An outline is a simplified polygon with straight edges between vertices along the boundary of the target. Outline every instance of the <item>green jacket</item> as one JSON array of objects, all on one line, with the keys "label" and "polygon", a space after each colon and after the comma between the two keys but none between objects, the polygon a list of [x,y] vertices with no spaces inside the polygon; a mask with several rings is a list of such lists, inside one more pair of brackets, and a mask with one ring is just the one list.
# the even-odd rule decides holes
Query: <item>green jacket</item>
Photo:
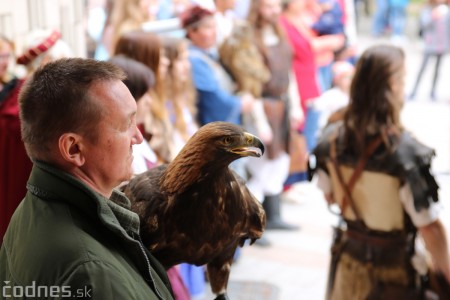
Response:
[{"label": "green jacket", "polygon": [[173,299],[172,290],[164,268],[142,245],[139,236],[139,220],[136,214],[128,210],[130,201],[120,192],[114,192],[110,199],[106,199],[72,176],[40,162],[36,162],[27,185],[28,192],[14,214],[6,233],[0,251],[0,299],[28,298],[41,299],[88,298],[92,299],[111,300]]}]

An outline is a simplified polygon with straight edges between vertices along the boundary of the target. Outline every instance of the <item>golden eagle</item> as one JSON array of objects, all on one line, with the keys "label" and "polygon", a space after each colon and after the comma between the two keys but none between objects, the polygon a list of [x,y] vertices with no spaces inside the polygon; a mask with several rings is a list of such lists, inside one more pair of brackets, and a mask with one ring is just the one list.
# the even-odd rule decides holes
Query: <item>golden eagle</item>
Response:
[{"label": "golden eagle", "polygon": [[262,235],[265,225],[265,214],[261,205],[248,190],[243,180],[227,166],[240,157],[253,156],[260,157],[264,151],[264,146],[258,138],[244,131],[241,127],[225,122],[213,122],[203,126],[197,131],[171,163],[157,167],[134,177],[122,190],[132,202],[132,210],[138,214],[141,220],[141,236],[144,244],[163,265],[166,269],[183,262],[198,265],[206,265],[212,292],[219,296],[215,299],[227,299],[226,288],[234,253],[238,245],[242,247],[247,238],[252,243]]}]

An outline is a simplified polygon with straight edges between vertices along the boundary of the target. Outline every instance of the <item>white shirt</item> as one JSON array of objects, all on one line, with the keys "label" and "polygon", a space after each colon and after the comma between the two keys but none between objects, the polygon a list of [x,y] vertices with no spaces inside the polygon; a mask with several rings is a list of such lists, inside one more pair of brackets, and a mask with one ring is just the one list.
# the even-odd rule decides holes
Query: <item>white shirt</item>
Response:
[{"label": "white shirt", "polygon": [[132,146],[133,152],[133,156],[134,158],[132,164],[132,169],[134,174],[139,174],[144,172],[148,170],[148,166],[146,160],[151,163],[155,165],[157,164],[157,157],[153,150],[151,148],[149,144],[145,139],[143,142],[139,144],[135,144]]}]

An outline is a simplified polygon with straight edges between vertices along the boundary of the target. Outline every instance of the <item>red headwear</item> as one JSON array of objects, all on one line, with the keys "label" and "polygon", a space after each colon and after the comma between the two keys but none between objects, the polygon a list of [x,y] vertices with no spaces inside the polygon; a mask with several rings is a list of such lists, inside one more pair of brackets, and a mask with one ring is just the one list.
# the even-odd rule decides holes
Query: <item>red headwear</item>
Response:
[{"label": "red headwear", "polygon": [[56,42],[58,40],[61,38],[61,33],[55,30],[41,43],[35,46],[30,48],[23,53],[22,55],[17,58],[17,63],[19,64],[26,65],[36,58],[36,57],[50,49]]},{"label": "red headwear", "polygon": [[191,7],[182,13],[179,18],[182,26],[185,29],[190,26],[200,21],[206,17],[213,16],[213,12],[204,8],[200,6],[196,5]]}]

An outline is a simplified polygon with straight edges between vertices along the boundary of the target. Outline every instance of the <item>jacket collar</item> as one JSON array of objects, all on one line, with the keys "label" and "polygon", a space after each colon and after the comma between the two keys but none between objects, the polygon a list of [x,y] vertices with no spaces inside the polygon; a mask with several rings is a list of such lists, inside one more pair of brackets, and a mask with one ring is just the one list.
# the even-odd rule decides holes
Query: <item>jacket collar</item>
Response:
[{"label": "jacket collar", "polygon": [[44,200],[51,201],[64,202],[81,210],[88,217],[100,220],[106,227],[129,240],[136,241],[133,237],[139,234],[139,216],[130,210],[130,202],[123,193],[114,190],[110,200],[94,191],[80,180],[71,175],[44,162],[35,161],[27,186],[28,191],[32,194]]}]

